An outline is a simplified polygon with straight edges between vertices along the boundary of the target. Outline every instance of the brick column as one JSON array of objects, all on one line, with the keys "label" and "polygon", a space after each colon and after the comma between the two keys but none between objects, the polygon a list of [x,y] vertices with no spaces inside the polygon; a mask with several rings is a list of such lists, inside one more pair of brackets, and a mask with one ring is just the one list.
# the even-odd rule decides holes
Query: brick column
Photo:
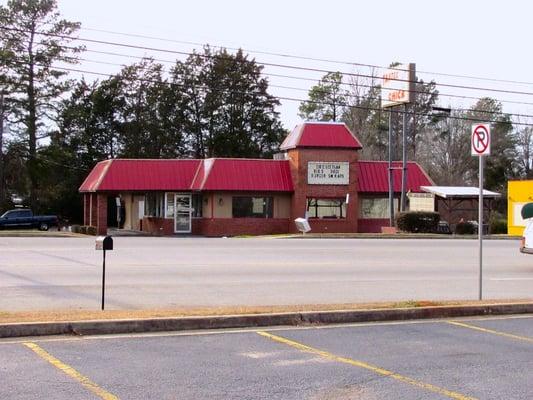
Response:
[{"label": "brick column", "polygon": [[98,193],[96,196],[97,219],[96,223],[97,233],[99,235],[107,235],[107,195],[105,194]]},{"label": "brick column", "polygon": [[97,200],[96,202],[97,194],[95,193],[90,193],[90,201],[89,199],[90,207],[90,213],[89,224],[87,225],[93,226],[97,226]]},{"label": "brick column", "polygon": [[86,192],[83,196],[84,215],[83,222],[84,225],[90,225],[90,198],[91,194]]}]

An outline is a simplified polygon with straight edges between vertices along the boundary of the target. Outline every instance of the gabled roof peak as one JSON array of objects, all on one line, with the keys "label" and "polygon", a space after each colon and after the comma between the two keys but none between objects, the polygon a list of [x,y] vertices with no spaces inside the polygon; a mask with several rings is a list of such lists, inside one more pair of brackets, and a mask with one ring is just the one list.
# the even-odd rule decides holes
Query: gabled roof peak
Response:
[{"label": "gabled roof peak", "polygon": [[344,148],[357,150],[363,148],[360,142],[344,123],[340,122],[336,122],[308,121],[296,126],[286,138],[280,147],[281,150],[287,150],[299,147],[328,148]]}]

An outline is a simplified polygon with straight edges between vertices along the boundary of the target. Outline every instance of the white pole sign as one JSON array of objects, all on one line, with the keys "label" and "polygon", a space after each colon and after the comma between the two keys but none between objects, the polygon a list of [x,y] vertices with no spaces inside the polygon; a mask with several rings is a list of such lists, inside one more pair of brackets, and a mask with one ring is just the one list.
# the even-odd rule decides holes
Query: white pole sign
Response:
[{"label": "white pole sign", "polygon": [[412,93],[414,92],[415,70],[415,63],[410,63],[408,64],[402,64],[392,68],[386,69],[382,76],[381,99],[381,104],[382,108],[408,103],[412,102]]},{"label": "white pole sign", "polygon": [[477,156],[490,155],[490,144],[491,140],[490,135],[490,124],[472,124],[471,147],[471,155]]}]

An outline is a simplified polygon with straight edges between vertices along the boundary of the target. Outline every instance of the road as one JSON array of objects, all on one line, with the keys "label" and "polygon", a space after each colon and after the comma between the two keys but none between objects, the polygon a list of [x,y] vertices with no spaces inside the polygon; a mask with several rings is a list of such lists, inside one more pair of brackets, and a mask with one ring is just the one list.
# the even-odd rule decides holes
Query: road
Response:
[{"label": "road", "polygon": [[262,330],[213,331],[85,337],[28,338],[21,340],[0,340],[0,398],[13,400],[26,399],[208,399],[361,400],[392,399],[401,400],[454,399],[463,400],[482,399],[507,400],[530,399],[533,392],[533,316],[379,323],[297,328],[269,328]]},{"label": "road", "polygon": [[[238,306],[352,303],[379,301],[478,299],[478,249],[476,240],[374,239],[269,239],[260,238],[239,239],[116,237],[114,241],[115,249],[107,254],[106,309],[133,309],[170,308],[178,306]],[[101,261],[102,253],[94,250],[94,238],[13,238],[1,237],[0,245],[0,310],[96,309],[100,305]],[[533,279],[533,256],[519,254],[516,240],[486,240],[484,248],[484,299],[520,299],[531,298]]]}]

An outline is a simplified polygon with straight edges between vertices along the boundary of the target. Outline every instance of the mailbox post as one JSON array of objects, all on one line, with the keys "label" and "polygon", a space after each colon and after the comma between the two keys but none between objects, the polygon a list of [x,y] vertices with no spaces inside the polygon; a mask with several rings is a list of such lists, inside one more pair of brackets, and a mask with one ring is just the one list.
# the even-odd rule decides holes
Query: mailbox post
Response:
[{"label": "mailbox post", "polygon": [[102,291],[101,306],[101,310],[104,310],[105,304],[105,270],[106,250],[113,250],[113,240],[111,236],[97,236],[95,244],[95,250],[103,250],[103,262],[102,267],[103,265],[102,276]]}]

